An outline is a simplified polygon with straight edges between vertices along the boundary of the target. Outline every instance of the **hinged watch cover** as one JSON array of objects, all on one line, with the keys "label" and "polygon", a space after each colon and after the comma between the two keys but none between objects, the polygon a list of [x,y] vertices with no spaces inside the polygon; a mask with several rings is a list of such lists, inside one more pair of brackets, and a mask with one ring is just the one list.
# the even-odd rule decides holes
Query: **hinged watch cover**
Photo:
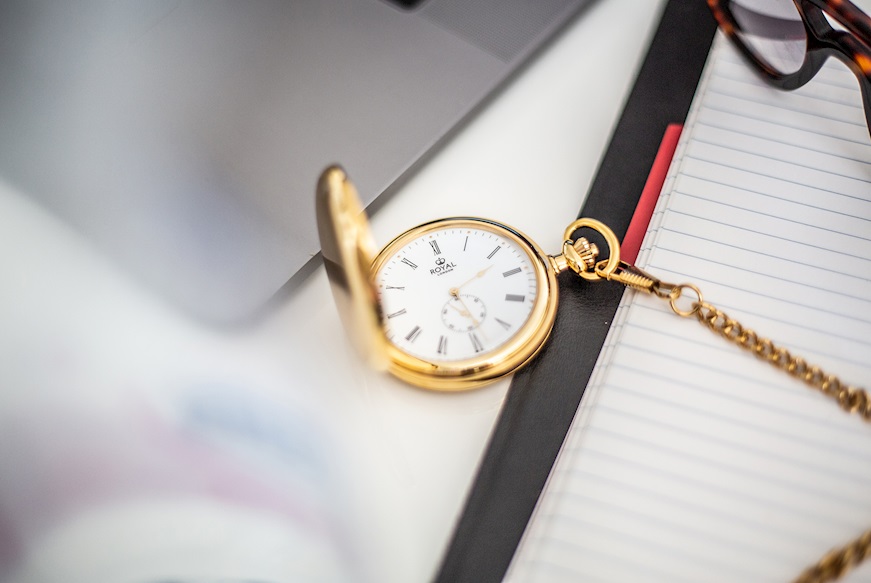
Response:
[{"label": "hinged watch cover", "polygon": [[379,370],[386,370],[388,366],[386,339],[382,333],[380,307],[370,273],[376,250],[367,219],[356,190],[341,167],[332,165],[322,173],[318,183],[316,199],[316,215],[323,258],[335,301],[345,328],[355,348],[369,365]]}]

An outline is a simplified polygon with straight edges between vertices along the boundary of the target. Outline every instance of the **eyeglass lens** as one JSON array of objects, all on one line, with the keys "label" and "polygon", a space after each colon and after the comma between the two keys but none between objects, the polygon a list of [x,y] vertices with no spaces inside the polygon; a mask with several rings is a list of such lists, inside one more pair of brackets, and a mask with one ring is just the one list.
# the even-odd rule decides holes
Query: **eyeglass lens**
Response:
[{"label": "eyeglass lens", "polygon": [[806,55],[807,37],[801,16],[793,0],[733,0],[729,5],[734,19],[737,25],[736,35],[758,58],[772,69],[784,75],[795,73],[801,66]]}]

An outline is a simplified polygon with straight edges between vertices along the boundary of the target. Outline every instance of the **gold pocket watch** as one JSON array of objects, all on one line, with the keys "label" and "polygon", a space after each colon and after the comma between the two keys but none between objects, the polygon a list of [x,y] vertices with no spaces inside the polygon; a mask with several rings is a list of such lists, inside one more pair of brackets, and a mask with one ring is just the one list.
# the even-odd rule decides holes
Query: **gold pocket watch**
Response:
[{"label": "gold pocket watch", "polygon": [[[426,389],[459,390],[473,388],[511,374],[529,362],[542,349],[553,327],[558,303],[556,273],[582,263],[589,270],[595,263],[597,248],[584,240],[568,241],[561,256],[547,256],[533,241],[512,227],[484,218],[460,217],[442,219],[422,224],[402,233],[376,253],[366,218],[355,189],[341,168],[332,166],[321,175],[317,191],[317,219],[324,259],[340,313],[355,345],[374,367],[386,369],[403,380]],[[592,219],[579,219],[568,228],[566,238],[579,227],[605,227]]]},{"label": "gold pocket watch", "polygon": [[[386,369],[406,381],[428,389],[452,390],[472,388],[515,372],[538,354],[549,336],[557,310],[556,274],[569,269],[588,281],[610,280],[665,300],[677,316],[697,319],[702,325],[832,398],[844,409],[871,421],[871,393],[847,384],[737,322],[705,300],[696,285],[667,283],[620,259],[620,243],[609,227],[594,219],[580,217],[565,228],[561,255],[545,255],[537,245],[514,228],[488,219],[465,217],[436,220],[413,228],[395,238],[377,254],[357,192],[340,167],[330,167],[321,175],[317,192],[317,216],[323,255],[335,298],[345,324],[359,351],[377,368]],[[599,233],[608,247],[608,258],[600,260],[597,246],[573,235],[582,227]]]},{"label": "gold pocket watch", "polygon": [[[620,259],[619,241],[609,228],[595,219],[581,218],[566,227],[562,255],[546,256],[535,243],[514,228],[487,219],[464,217],[436,220],[413,228],[395,238],[377,253],[357,193],[340,167],[330,167],[321,175],[317,193],[317,218],[324,260],[339,310],[354,343],[371,364],[423,388],[441,390],[459,390],[473,388],[511,374],[529,362],[542,348],[551,332],[557,309],[556,274],[569,269],[586,279],[614,281],[665,300],[676,315],[695,319],[718,335],[826,395],[847,412],[871,422],[871,392],[848,384],[743,325],[704,299],[696,285],[667,283]],[[833,550],[805,571],[797,581],[831,581],[871,555],[871,528],[843,546]],[[598,232],[608,245],[608,259],[598,260],[598,248],[583,238],[571,239],[581,227]]]}]

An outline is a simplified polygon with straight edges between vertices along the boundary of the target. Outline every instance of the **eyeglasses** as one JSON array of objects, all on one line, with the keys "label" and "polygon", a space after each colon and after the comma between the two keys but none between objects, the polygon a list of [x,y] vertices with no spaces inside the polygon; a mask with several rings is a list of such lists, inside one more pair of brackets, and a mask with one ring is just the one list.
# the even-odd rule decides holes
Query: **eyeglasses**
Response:
[{"label": "eyeglasses", "polygon": [[829,56],[833,56],[843,61],[857,76],[861,90],[868,129],[871,134],[871,18],[848,0],[706,0],[720,28],[770,83],[782,89],[791,90],[802,86],[817,74]]}]

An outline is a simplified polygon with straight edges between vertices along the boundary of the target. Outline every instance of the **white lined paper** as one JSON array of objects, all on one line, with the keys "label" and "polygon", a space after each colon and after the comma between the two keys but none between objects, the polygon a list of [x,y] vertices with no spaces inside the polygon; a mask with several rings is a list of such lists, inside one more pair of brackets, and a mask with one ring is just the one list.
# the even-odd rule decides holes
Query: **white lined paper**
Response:
[{"label": "white lined paper", "polygon": [[[623,299],[581,406],[507,576],[509,581],[789,581],[831,548],[844,543],[871,526],[871,426],[843,412],[836,404],[690,321],[677,318],[660,299],[629,292]],[[809,85],[795,92],[777,91],[756,77],[722,36],[718,35],[637,263],[666,281],[697,283],[709,301],[749,327],[851,383],[871,388],[871,145],[856,79],[844,66],[831,61]],[[871,566],[865,565],[844,580],[871,581]]]}]

